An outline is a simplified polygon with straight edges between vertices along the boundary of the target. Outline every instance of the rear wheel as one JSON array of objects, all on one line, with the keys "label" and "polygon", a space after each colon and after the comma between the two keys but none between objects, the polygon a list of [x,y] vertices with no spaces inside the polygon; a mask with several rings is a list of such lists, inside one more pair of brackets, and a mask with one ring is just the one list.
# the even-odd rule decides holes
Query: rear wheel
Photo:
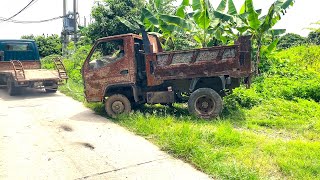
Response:
[{"label": "rear wheel", "polygon": [[131,112],[131,104],[129,100],[126,96],[120,94],[116,94],[107,98],[105,102],[105,110],[109,116],[114,118],[121,114],[127,114]]},{"label": "rear wheel", "polygon": [[57,92],[57,88],[49,88],[51,89],[47,88],[49,89],[45,88],[45,91],[48,93],[56,93]]},{"label": "rear wheel", "polygon": [[20,92],[20,88],[15,86],[15,84],[13,80],[11,79],[13,78],[8,78],[7,83],[7,89],[8,93],[10,96],[14,96],[16,95]]},{"label": "rear wheel", "polygon": [[189,112],[197,116],[198,117],[206,119],[215,118],[221,113],[223,105],[222,99],[220,95],[215,91],[213,89],[207,88],[200,88],[191,94],[189,99],[188,102],[188,108]]}]

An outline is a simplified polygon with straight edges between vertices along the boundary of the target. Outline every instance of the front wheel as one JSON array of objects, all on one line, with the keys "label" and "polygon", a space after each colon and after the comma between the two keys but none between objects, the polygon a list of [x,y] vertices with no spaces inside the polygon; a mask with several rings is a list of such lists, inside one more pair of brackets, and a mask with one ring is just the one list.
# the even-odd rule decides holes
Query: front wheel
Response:
[{"label": "front wheel", "polygon": [[131,112],[131,104],[129,100],[126,96],[120,94],[116,94],[107,98],[105,102],[105,110],[110,117],[116,118],[118,115],[123,114],[127,114]]},{"label": "front wheel", "polygon": [[215,118],[221,113],[223,106],[223,102],[221,97],[217,92],[212,89],[208,88],[201,88],[199,89],[198,89],[190,95],[188,102],[188,109],[190,113],[195,115],[198,117],[206,119]]}]

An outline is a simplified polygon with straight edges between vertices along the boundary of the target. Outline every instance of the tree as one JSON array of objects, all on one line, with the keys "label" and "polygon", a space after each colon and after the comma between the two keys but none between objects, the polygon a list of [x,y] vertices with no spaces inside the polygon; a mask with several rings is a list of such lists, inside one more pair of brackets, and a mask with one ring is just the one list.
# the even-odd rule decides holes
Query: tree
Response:
[{"label": "tree", "polygon": [[31,39],[35,40],[39,50],[40,57],[44,57],[55,54],[61,55],[62,53],[62,45],[61,40],[59,36],[55,34],[51,35],[46,35],[45,37],[44,33],[42,36],[26,35],[22,36],[21,39]]},{"label": "tree", "polygon": [[314,31],[310,32],[307,38],[307,41],[312,44],[319,45],[320,45],[320,29],[316,30],[318,31]]},{"label": "tree", "polygon": [[145,6],[144,0],[105,0],[102,2],[96,2],[96,3],[92,10],[92,16],[95,21],[89,25],[88,30],[84,31],[88,37],[93,41],[97,39],[102,37],[128,33],[134,32],[132,30],[120,22],[116,17],[118,16],[123,18],[129,21],[133,21],[134,18],[140,16],[141,9]]},{"label": "tree", "polygon": [[285,49],[289,48],[293,46],[298,46],[306,43],[307,41],[307,39],[297,34],[292,33],[288,33],[284,35],[285,36],[280,37],[278,45],[277,44],[278,49]]},{"label": "tree", "polygon": [[[281,19],[281,16],[285,14],[287,9],[294,4],[294,0],[277,0],[270,6],[266,15],[261,15],[261,10],[256,10],[253,5],[253,0],[245,0],[245,1],[239,13],[233,10],[234,15],[227,14],[221,13],[214,14],[219,17],[223,20],[227,17],[229,17],[229,21],[230,25],[238,31],[240,35],[246,34],[250,34],[254,43],[255,47],[255,51],[256,73],[258,73],[258,67],[261,61],[262,53],[268,54],[275,48],[279,40],[277,37],[278,36],[286,31],[283,29],[273,30],[274,25]],[[270,39],[265,37],[271,37],[271,42],[266,45],[265,39]],[[232,0],[227,1],[232,2]]]}]

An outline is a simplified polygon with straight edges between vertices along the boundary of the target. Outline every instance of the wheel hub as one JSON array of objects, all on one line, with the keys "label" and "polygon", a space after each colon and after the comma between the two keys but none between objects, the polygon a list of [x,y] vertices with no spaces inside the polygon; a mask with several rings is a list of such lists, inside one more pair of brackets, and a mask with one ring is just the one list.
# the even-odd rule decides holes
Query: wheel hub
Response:
[{"label": "wheel hub", "polygon": [[125,108],[124,104],[120,101],[115,101],[112,105],[112,111],[117,114],[121,114],[124,110]]},{"label": "wheel hub", "polygon": [[215,103],[213,99],[208,96],[203,96],[199,97],[196,101],[196,110],[201,114],[210,114],[214,109]]},{"label": "wheel hub", "polygon": [[208,102],[202,102],[202,108],[208,108],[209,104]]}]

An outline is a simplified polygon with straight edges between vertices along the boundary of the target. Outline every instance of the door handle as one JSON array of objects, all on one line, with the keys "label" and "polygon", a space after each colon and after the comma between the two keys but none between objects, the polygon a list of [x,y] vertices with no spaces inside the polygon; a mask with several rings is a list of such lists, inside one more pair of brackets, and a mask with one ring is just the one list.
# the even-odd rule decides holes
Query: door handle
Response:
[{"label": "door handle", "polygon": [[124,70],[120,71],[121,76],[122,75],[125,75],[129,73],[129,70]]}]

